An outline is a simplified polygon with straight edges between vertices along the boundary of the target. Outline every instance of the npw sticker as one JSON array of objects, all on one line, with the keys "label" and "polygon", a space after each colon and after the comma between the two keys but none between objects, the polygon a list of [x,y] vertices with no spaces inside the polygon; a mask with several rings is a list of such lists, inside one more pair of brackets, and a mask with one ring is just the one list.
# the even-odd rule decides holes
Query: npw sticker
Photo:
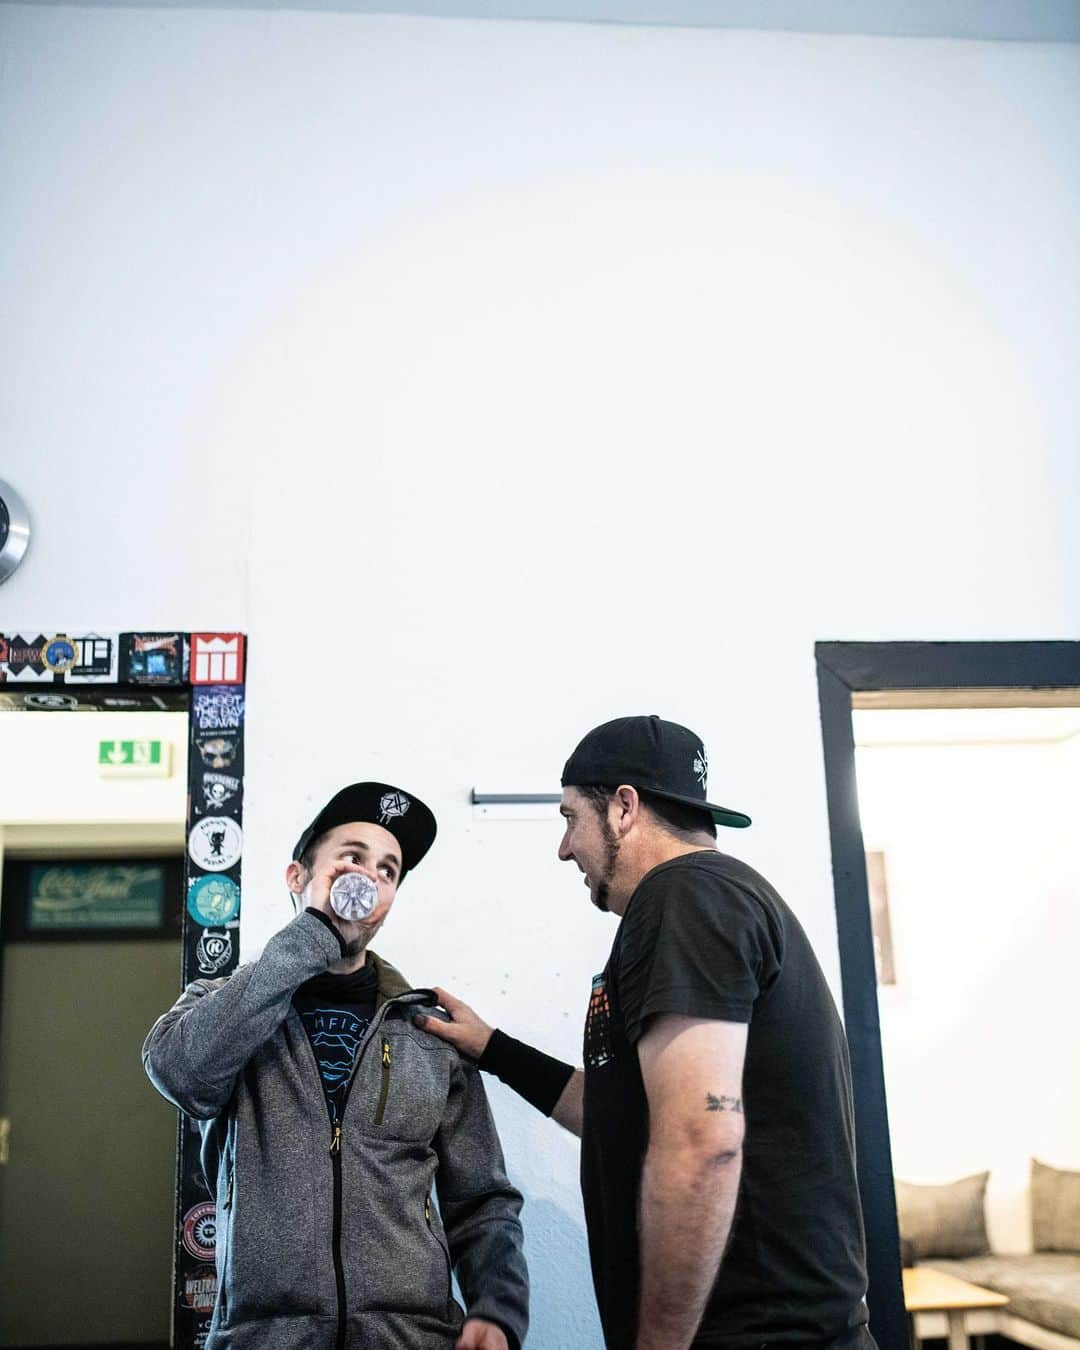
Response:
[{"label": "npw sticker", "polygon": [[200,1202],[189,1210],[183,1219],[181,1236],[184,1247],[195,1259],[203,1261],[211,1261],[215,1260],[216,1236],[216,1205],[212,1202]]},{"label": "npw sticker", "polygon": [[228,877],[211,875],[198,878],[190,884],[187,903],[190,916],[204,928],[222,928],[237,916],[240,906],[240,890],[238,885]]},{"label": "npw sticker", "polygon": [[189,856],[196,865],[206,871],[218,872],[227,870],[237,863],[241,855],[243,839],[242,829],[236,821],[226,816],[207,816],[197,821],[191,828],[188,846]]},{"label": "npw sticker", "polygon": [[199,971],[206,976],[215,975],[227,966],[232,959],[233,951],[231,933],[226,930],[219,933],[206,930],[201,934],[196,950],[196,961]]}]

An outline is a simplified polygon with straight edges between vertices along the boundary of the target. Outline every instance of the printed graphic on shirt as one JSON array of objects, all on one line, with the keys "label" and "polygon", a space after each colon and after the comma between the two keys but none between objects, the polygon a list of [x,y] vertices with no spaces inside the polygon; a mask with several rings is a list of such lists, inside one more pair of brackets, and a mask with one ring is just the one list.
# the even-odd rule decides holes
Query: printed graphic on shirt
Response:
[{"label": "printed graphic on shirt", "polygon": [[324,1089],[333,1121],[340,1121],[349,1080],[359,1044],[369,1024],[368,1019],[362,1018],[345,1009],[329,1007],[319,1007],[299,1011],[318,1061]]},{"label": "printed graphic on shirt", "polygon": [[584,1040],[584,1064],[586,1068],[599,1068],[613,1060],[610,1029],[611,1009],[604,974],[593,976],[591,994],[586,1018]]}]

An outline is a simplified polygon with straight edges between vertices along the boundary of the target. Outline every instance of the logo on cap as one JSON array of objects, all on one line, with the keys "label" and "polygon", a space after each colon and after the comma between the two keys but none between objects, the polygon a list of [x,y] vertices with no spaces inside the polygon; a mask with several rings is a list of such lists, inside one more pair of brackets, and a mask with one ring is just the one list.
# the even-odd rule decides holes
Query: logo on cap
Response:
[{"label": "logo on cap", "polygon": [[384,825],[391,819],[404,816],[409,809],[411,802],[402,792],[392,792],[383,795],[380,801],[380,809],[381,815],[379,823]]},{"label": "logo on cap", "polygon": [[703,791],[705,791],[708,768],[707,754],[703,745],[700,750],[693,760],[692,769],[699,781]]}]

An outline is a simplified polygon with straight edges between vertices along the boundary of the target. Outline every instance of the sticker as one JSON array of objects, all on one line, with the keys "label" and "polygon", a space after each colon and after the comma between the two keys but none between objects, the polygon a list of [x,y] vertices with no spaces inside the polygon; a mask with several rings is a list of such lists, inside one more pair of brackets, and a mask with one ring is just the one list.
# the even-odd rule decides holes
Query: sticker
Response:
[{"label": "sticker", "polygon": [[240,890],[238,885],[227,877],[213,875],[196,878],[190,885],[188,895],[188,911],[192,918],[206,928],[222,927],[237,916],[240,906]]},{"label": "sticker", "polygon": [[191,683],[195,685],[218,684],[239,684],[243,682],[244,666],[244,634],[216,634],[192,633],[191,638],[190,675]]},{"label": "sticker", "polygon": [[181,1234],[183,1245],[190,1254],[198,1260],[211,1261],[215,1260],[216,1232],[216,1207],[213,1202],[207,1201],[194,1205],[183,1218]]},{"label": "sticker", "polygon": [[217,1276],[214,1266],[202,1265],[185,1272],[182,1278],[179,1297],[180,1306],[199,1314],[208,1314],[213,1312],[217,1295]]},{"label": "sticker", "polygon": [[179,633],[126,633],[121,635],[122,648],[120,678],[123,683],[178,685],[185,683],[186,671],[184,634]]},{"label": "sticker", "polygon": [[206,871],[217,872],[225,871],[235,865],[241,856],[243,835],[240,825],[229,816],[207,816],[197,821],[191,828],[188,843],[188,852],[191,859],[196,865]]},{"label": "sticker", "polygon": [[238,777],[216,772],[206,772],[202,777],[201,788],[204,804],[207,809],[219,809],[234,799],[240,790],[242,780]]},{"label": "sticker", "polygon": [[46,668],[55,674],[66,674],[76,665],[79,655],[76,645],[69,639],[63,636],[58,636],[46,644],[42,653],[42,661]]},{"label": "sticker", "polygon": [[238,739],[230,737],[213,736],[206,738],[196,738],[195,742],[204,766],[209,769],[220,770],[231,768],[236,762],[238,754]]},{"label": "sticker", "polygon": [[380,823],[384,825],[394,818],[405,816],[412,802],[401,792],[392,792],[383,795],[380,801],[380,808],[381,816]]},{"label": "sticker", "polygon": [[196,952],[196,960],[198,968],[204,975],[214,975],[223,969],[232,959],[233,951],[231,934],[226,930],[220,933],[204,930],[197,945]]},{"label": "sticker", "polygon": [[193,695],[192,710],[196,733],[205,733],[217,731],[238,731],[243,724],[244,710],[244,695],[242,691],[229,688],[197,689]]},{"label": "sticker", "polygon": [[79,700],[73,696],[49,693],[37,692],[24,695],[23,702],[27,708],[42,710],[65,710],[70,711],[79,709]]},{"label": "sticker", "polygon": [[586,1019],[584,1037],[584,1063],[587,1068],[596,1069],[604,1066],[614,1058],[612,1049],[610,1032],[611,1010],[604,974],[593,976],[591,994]]},{"label": "sticker", "polygon": [[72,639],[78,653],[76,661],[65,676],[69,682],[85,683],[98,682],[115,682],[116,676],[118,640],[114,638],[91,634]]},{"label": "sticker", "polygon": [[5,639],[4,673],[7,680],[52,679],[44,662],[44,651],[48,641],[43,634],[28,640],[19,635],[13,635]]}]

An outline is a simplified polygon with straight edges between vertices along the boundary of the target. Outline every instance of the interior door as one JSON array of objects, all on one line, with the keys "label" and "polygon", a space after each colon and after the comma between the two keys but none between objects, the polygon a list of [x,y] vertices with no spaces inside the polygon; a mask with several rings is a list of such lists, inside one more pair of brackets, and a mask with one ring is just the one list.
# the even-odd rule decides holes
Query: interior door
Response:
[{"label": "interior door", "polygon": [[[4,944],[0,1017],[0,1115],[8,1120],[7,1162],[0,1166],[0,1268],[3,1272],[3,1296],[0,1300],[0,1347],[122,1344],[167,1346],[169,1339],[177,1114],[149,1086],[140,1063],[141,1042],[153,1020],[172,1002],[179,986],[180,938],[163,933],[150,940],[95,936],[34,942],[9,936]],[[9,927],[12,863],[6,864],[4,882],[5,928]]]}]

